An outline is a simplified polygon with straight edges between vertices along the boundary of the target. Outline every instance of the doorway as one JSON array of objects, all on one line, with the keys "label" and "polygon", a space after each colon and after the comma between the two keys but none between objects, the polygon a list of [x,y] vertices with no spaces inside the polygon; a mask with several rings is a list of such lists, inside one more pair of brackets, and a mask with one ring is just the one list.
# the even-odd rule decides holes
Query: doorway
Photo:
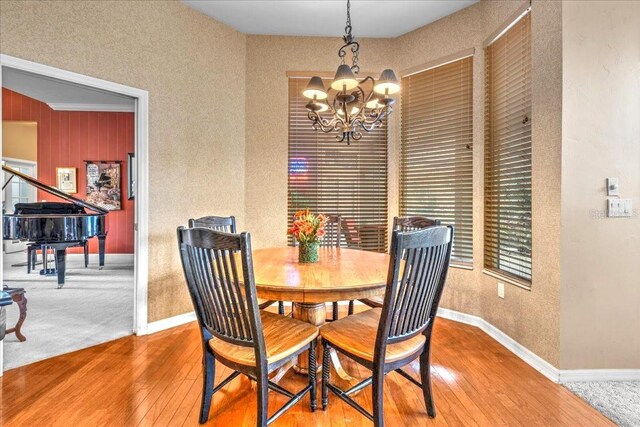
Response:
[{"label": "doorway", "polygon": [[[133,289],[128,307],[131,317],[129,332],[142,335],[147,333],[147,289],[148,267],[147,255],[148,251],[147,241],[148,195],[147,181],[148,171],[148,93],[142,90],[23,60],[5,55],[0,55],[0,84],[4,73],[16,71],[25,72],[46,79],[55,80],[62,83],[81,86],[111,95],[129,97],[132,101],[132,128],[134,151],[128,154],[126,159],[121,160],[120,170],[125,174],[127,170],[135,170],[136,178],[128,182],[122,181],[122,198],[127,199],[132,195],[133,213],[133,254],[131,255],[133,267]],[[3,370],[3,345],[0,341],[0,376]],[[5,256],[12,256],[10,253],[0,253],[0,262],[5,265]],[[0,274],[1,281],[5,281],[3,270]],[[117,160],[119,159],[84,159],[86,160]],[[38,175],[34,168],[31,174]],[[5,192],[5,201],[10,200]],[[0,149],[4,140],[0,138]],[[86,172],[78,170],[78,174]]]}]

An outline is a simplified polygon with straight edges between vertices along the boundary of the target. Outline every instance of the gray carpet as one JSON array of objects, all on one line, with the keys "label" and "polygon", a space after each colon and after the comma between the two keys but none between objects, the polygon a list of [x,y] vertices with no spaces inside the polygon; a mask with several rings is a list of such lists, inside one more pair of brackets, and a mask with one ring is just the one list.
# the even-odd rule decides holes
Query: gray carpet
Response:
[{"label": "gray carpet", "polygon": [[640,381],[626,382],[577,382],[564,384],[564,386],[587,402],[596,409],[618,425],[622,427],[640,427]]},{"label": "gray carpet", "polygon": [[[65,284],[62,289],[57,289],[57,278],[41,276],[36,272],[27,275],[25,267],[11,267],[11,265],[24,260],[27,255],[20,253],[4,255],[4,283],[10,286],[26,288],[28,304],[27,317],[21,332],[28,339],[24,342],[19,342],[13,333],[4,339],[4,370],[10,369],[62,354],[85,348],[131,334],[133,326],[133,255],[107,255],[104,270],[97,270],[97,256],[91,256],[89,267],[85,269],[82,255],[71,254],[67,256],[67,271]],[[7,309],[7,326],[12,327],[18,319],[18,307],[14,304]]]}]

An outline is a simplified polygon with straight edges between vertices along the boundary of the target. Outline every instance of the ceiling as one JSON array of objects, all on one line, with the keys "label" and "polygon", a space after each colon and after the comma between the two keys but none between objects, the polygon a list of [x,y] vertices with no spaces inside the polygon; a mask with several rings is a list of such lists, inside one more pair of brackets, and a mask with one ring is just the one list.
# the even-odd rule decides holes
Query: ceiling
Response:
[{"label": "ceiling", "polygon": [[[249,1],[245,0],[182,0],[189,6],[244,33],[268,35],[317,36],[341,36],[344,32],[346,17],[346,0]],[[435,21],[477,2],[479,0],[415,0],[411,1],[399,0],[353,0],[351,6],[353,34],[357,37],[389,38],[398,36]]]},{"label": "ceiling", "polygon": [[134,111],[134,99],[126,96],[91,88],[85,86],[6,67],[2,67],[2,86],[13,91],[48,104],[53,110],[80,111],[125,111],[130,112]]}]

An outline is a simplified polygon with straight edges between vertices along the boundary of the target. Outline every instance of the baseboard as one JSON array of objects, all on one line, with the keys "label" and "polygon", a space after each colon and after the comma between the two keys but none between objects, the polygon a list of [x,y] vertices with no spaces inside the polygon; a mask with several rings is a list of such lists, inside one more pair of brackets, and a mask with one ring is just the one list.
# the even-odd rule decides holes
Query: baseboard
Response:
[{"label": "baseboard", "polygon": [[576,369],[562,370],[557,368],[534,353],[482,318],[448,309],[440,308],[438,311],[438,316],[447,319],[477,327],[493,338],[506,348],[543,375],[555,383],[615,381],[640,381],[640,369]]},{"label": "baseboard", "polygon": [[640,369],[576,369],[574,370],[560,370],[560,383],[581,382],[620,381],[640,381]]},{"label": "baseboard", "polygon": [[478,327],[506,348],[553,382],[558,383],[560,380],[559,370],[549,363],[528,349],[482,318],[448,309],[440,308],[438,311],[438,316],[444,318],[466,324]]},{"label": "baseboard", "polygon": [[191,322],[196,320],[195,312],[186,313],[172,317],[148,323],[146,330],[146,334],[151,334],[175,327]]}]

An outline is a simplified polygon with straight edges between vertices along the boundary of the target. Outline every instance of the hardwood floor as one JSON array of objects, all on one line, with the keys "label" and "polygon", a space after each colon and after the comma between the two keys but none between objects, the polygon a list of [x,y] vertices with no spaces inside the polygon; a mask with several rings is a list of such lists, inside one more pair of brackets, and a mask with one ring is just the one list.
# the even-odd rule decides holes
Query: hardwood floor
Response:
[{"label": "hardwood floor", "polygon": [[[6,372],[0,380],[0,425],[9,426],[152,426],[197,426],[201,387],[201,352],[197,326],[193,323],[146,337],[129,337]],[[563,387],[552,383],[477,328],[438,318],[433,345],[433,380],[437,418],[428,418],[419,389],[395,373],[389,374],[385,383],[385,420],[387,426],[612,426],[611,422]],[[235,380],[214,396],[209,424],[223,426],[255,426],[256,403],[255,384],[243,377]],[[331,394],[328,411],[309,412],[308,396],[275,422],[273,426],[372,426],[370,422]],[[289,371],[279,384],[297,391],[304,386],[304,379]],[[287,400],[283,396],[271,392],[269,405],[271,414]],[[367,388],[355,398],[364,407],[371,409],[371,390]],[[363,378],[368,372],[344,359],[347,370]],[[216,383],[229,374],[230,370],[218,364]],[[418,363],[413,363],[410,368],[415,378],[419,378]]]}]

